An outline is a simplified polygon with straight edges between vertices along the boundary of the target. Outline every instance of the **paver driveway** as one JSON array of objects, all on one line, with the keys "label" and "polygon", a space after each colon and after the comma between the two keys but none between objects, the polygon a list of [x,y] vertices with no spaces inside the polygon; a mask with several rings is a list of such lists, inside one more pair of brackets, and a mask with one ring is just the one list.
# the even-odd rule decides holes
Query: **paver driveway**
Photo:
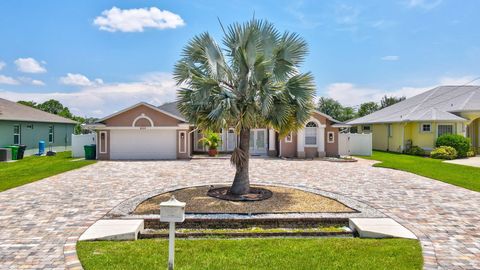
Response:
[{"label": "paver driveway", "polygon": [[[211,182],[231,181],[234,171],[227,160],[194,160],[188,161],[126,162],[102,162],[0,193],[0,269],[34,268],[39,269],[60,269],[78,266],[74,251],[74,243],[83,230],[124,200],[141,193],[160,188],[168,189]],[[322,161],[288,161],[277,159],[252,159],[251,164],[251,178],[254,183],[269,182],[311,187],[342,194],[366,203],[392,217],[416,233],[422,242],[426,268],[437,268],[437,262],[441,269],[480,269],[480,193],[467,190],[404,172],[371,167],[371,161],[361,161],[357,163],[334,163]]]}]

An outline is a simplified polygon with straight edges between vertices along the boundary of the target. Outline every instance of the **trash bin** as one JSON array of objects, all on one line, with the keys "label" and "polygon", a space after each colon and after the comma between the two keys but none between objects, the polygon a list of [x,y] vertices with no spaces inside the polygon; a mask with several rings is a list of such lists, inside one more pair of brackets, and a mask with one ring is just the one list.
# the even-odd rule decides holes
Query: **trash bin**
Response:
[{"label": "trash bin", "polygon": [[19,160],[24,158],[24,153],[26,149],[26,145],[16,145],[19,146],[18,152],[17,155],[17,159]]},{"label": "trash bin", "polygon": [[39,151],[38,155],[43,155],[45,152],[45,141],[39,141]]},{"label": "trash bin", "polygon": [[84,145],[85,157],[86,160],[95,160],[96,158],[96,144],[91,144],[89,145]]},{"label": "trash bin", "polygon": [[9,146],[5,146],[5,148],[10,148],[11,150],[11,156],[12,160],[16,160],[19,158],[17,158],[19,146],[11,145]]}]

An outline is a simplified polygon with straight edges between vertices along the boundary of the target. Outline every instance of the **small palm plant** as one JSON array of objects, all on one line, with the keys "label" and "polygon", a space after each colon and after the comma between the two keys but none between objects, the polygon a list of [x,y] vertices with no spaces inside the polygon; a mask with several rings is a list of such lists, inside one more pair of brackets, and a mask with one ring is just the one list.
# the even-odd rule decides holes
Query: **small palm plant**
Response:
[{"label": "small palm plant", "polygon": [[219,134],[209,130],[208,130],[202,135],[205,136],[198,141],[202,143],[203,143],[204,146],[208,147],[208,152],[210,156],[216,156],[218,152],[217,149],[219,145],[221,142],[221,138]]},{"label": "small palm plant", "polygon": [[208,32],[195,36],[185,47],[181,58],[174,68],[174,77],[178,85],[183,87],[178,91],[178,108],[188,121],[202,129],[217,130],[224,128],[234,127],[237,135],[237,146],[232,153],[231,162],[237,167],[233,183],[229,190],[230,194],[241,196],[250,192],[249,169],[250,129],[272,127],[283,137],[289,133],[302,127],[309,118],[314,107],[315,87],[311,73],[302,73],[299,68],[307,53],[307,43],[296,34],[287,32],[281,33],[269,22],[254,19],[243,24],[236,23],[224,29],[223,49]]}]

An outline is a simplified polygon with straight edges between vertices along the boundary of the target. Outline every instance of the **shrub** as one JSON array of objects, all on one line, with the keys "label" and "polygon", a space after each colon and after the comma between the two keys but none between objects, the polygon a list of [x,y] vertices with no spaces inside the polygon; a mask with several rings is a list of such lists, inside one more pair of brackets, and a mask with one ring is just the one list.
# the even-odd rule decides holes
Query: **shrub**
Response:
[{"label": "shrub", "polygon": [[467,153],[467,157],[472,157],[476,156],[476,154],[474,150],[469,150]]},{"label": "shrub", "polygon": [[406,154],[411,155],[421,156],[425,156],[426,154],[425,150],[418,146],[412,146],[407,150],[405,152]]},{"label": "shrub", "polygon": [[430,157],[436,159],[441,159],[452,160],[456,158],[457,156],[457,152],[455,149],[455,148],[448,146],[441,146],[437,148],[436,148],[430,153]]},{"label": "shrub", "polygon": [[465,157],[467,156],[467,152],[471,149],[470,139],[458,134],[447,134],[441,136],[437,138],[436,143],[436,147],[444,146],[448,146],[452,147],[457,151],[458,157]]}]

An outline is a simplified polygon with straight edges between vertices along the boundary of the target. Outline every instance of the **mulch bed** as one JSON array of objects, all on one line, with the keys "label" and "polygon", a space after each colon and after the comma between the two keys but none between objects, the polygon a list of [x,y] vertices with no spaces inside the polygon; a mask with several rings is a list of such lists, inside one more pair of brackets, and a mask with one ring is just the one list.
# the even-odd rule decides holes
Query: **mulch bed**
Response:
[{"label": "mulch bed", "polygon": [[186,213],[206,213],[219,214],[223,213],[246,214],[275,213],[351,213],[356,211],[333,199],[313,193],[292,188],[288,188],[275,186],[251,186],[254,188],[264,188],[270,190],[272,194],[271,198],[259,201],[229,201],[208,196],[208,190],[219,187],[205,186],[201,186],[177,190],[172,192],[161,194],[146,200],[137,206],[133,214],[137,215],[156,214],[160,214],[159,206],[160,202],[167,201],[173,194],[178,201],[186,202]]}]

